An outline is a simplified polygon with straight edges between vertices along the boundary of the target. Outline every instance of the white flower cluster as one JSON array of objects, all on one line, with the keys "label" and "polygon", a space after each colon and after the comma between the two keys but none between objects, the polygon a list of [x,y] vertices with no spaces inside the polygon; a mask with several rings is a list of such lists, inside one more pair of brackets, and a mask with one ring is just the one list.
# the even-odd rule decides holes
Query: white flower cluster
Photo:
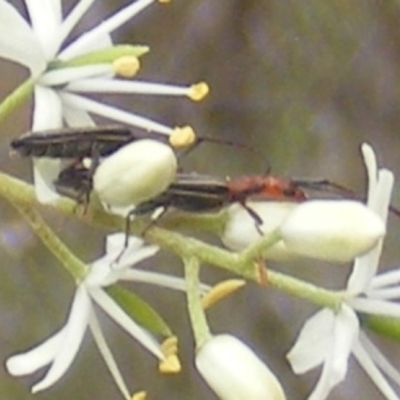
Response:
[{"label": "white flower cluster", "polygon": [[[364,143],[362,149],[369,180],[367,205],[352,200],[322,201],[306,201],[302,203],[268,202],[246,203],[264,223],[256,227],[254,219],[242,205],[231,205],[228,210],[228,220],[221,238],[226,246],[238,252],[260,239],[260,230],[266,235],[276,232],[279,237],[277,243],[265,250],[264,257],[275,260],[285,260],[297,257],[307,257],[341,263],[356,260],[337,309],[322,309],[306,322],[288,357],[295,373],[302,373],[322,364],[322,374],[308,400],[325,400],[333,388],[345,378],[349,356],[353,355],[385,397],[390,400],[400,399],[382,374],[387,375],[400,385],[400,375],[360,329],[360,314],[370,314],[400,318],[400,307],[395,301],[400,295],[400,275],[398,271],[377,275],[393,181],[391,172],[378,168],[372,148]],[[114,48],[109,34],[156,0],[140,0],[130,3],[97,26],[67,45],[67,37],[94,0],[79,0],[67,16],[63,17],[61,0],[25,0],[29,16],[30,24],[6,0],[0,0],[0,24],[9,34],[0,36],[0,56],[26,66],[34,82],[34,97],[33,130],[60,128],[64,123],[70,126],[93,126],[92,113],[168,136],[177,130],[86,97],[82,93],[104,92],[184,95],[196,100],[199,96],[192,87],[172,87],[151,83],[120,80],[117,75],[134,67],[126,60],[75,65],[76,60],[100,50]],[[48,339],[27,352],[10,357],[6,363],[7,370],[14,376],[29,374],[45,366],[51,365],[43,379],[33,386],[32,392],[44,390],[60,379],[73,362],[88,327],[118,387],[126,400],[131,397],[100,328],[94,305],[99,306],[131,336],[137,340],[160,360],[163,369],[179,370],[179,363],[173,351],[166,351],[148,331],[135,322],[106,289],[120,281],[143,281],[179,290],[186,290],[181,279],[133,269],[134,265],[156,253],[158,248],[130,236],[124,253],[124,234],[108,236],[105,255],[91,264],[88,274],[78,285],[66,324]],[[126,145],[100,163],[93,175],[93,187],[102,202],[113,207],[122,208],[152,199],[167,189],[175,179],[178,165],[175,153],[168,145],[148,139]],[[219,397],[228,400],[285,400],[284,391],[275,376],[246,345],[230,335],[216,335],[200,344],[196,358],[196,368]],[[40,201],[50,201],[57,197],[53,185],[61,169],[60,160],[36,159],[34,172],[37,192]]]}]

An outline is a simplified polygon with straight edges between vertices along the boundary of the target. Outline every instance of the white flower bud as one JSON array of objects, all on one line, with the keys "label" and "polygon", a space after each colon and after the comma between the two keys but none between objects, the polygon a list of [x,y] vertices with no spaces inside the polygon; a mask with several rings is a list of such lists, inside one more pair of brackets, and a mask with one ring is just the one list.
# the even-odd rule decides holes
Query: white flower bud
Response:
[{"label": "white flower bud", "polygon": [[99,166],[95,172],[93,179],[93,186],[101,201],[112,207],[124,207],[138,204],[154,197],[164,191],[170,184],[174,180],[177,168],[177,162],[176,157],[173,151],[168,145],[152,140],[146,139],[130,143],[114,153],[104,160]]},{"label": "white flower bud", "polygon": [[385,226],[382,219],[360,202],[345,200],[317,200],[303,203],[291,212],[280,227],[281,236],[287,248],[303,256],[335,262],[348,262],[371,249],[385,234]]},{"label": "white flower bud", "polygon": [[[239,251],[243,250],[254,243],[261,238],[260,232],[256,228],[255,220],[241,204],[234,204],[228,208],[228,220],[221,238],[224,245],[231,250]],[[260,228],[261,232],[265,234],[269,234],[279,227],[287,216],[294,208],[298,206],[298,203],[275,202],[250,202],[246,204],[264,221]],[[286,261],[295,258],[299,256],[285,246],[284,242],[280,241],[266,250],[265,257],[270,260],[281,261]]]},{"label": "white flower bud", "polygon": [[210,339],[200,348],[196,357],[196,367],[205,380],[217,395],[223,400],[285,400],[285,396],[282,388],[278,380],[265,364],[259,359],[249,347],[236,338],[230,335],[218,335]]}]

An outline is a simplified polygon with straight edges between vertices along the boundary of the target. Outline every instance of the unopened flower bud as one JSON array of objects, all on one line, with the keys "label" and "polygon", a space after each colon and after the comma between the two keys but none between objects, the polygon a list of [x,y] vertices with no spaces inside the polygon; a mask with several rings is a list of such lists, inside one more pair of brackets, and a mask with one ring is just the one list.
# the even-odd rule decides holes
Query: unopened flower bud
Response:
[{"label": "unopened flower bud", "polygon": [[385,235],[385,226],[382,219],[360,202],[345,200],[317,200],[303,203],[291,212],[280,227],[280,233],[283,241],[288,249],[303,256],[335,262],[347,262],[368,251]]},{"label": "unopened flower bud", "polygon": [[[234,204],[228,208],[228,220],[221,238],[222,241],[227,248],[237,251],[243,250],[254,243],[262,237],[256,226],[256,221],[248,212],[245,208],[239,204]],[[297,203],[277,202],[250,202],[246,204],[250,208],[263,220],[263,224],[259,226],[261,232],[267,235],[271,233],[279,227],[287,216],[298,205]],[[285,246],[284,242],[280,241],[266,250],[264,255],[268,260],[285,261],[295,258],[299,256]]]},{"label": "unopened flower bud", "polygon": [[257,357],[253,351],[242,342],[236,338],[230,335],[218,335],[210,339],[200,348],[196,357],[196,367],[213,391],[223,400],[285,400],[285,396],[282,388],[279,382],[275,376],[263,362]]},{"label": "unopened flower bud", "polygon": [[164,191],[170,184],[174,180],[177,168],[177,162],[176,157],[172,149],[168,145],[152,140],[147,139],[130,143],[114,153],[104,160],[97,169],[93,178],[93,186],[101,201],[112,207],[125,207],[135,205],[152,198]]}]

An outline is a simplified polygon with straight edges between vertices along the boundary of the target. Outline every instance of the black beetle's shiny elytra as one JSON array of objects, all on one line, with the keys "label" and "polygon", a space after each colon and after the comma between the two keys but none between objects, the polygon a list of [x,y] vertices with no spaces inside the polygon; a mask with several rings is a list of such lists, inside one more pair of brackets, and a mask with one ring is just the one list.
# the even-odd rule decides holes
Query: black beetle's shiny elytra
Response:
[{"label": "black beetle's shiny elytra", "polygon": [[154,139],[158,141],[168,142],[168,136],[146,131],[134,131],[126,127],[117,125],[115,126],[102,126],[78,128],[69,128],[36,132],[29,132],[11,142],[11,146],[13,150],[23,156],[81,159],[87,157],[102,157],[107,156],[113,153],[123,146],[133,141],[144,139]]}]

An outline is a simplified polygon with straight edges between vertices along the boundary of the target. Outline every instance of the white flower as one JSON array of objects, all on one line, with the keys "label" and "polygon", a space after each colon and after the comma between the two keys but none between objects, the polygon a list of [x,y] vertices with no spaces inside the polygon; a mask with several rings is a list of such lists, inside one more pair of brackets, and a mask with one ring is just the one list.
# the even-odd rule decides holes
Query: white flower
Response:
[{"label": "white flower", "polygon": [[15,355],[9,358],[6,363],[7,370],[13,375],[17,376],[29,374],[51,363],[51,365],[44,378],[33,386],[32,392],[37,392],[48,388],[63,376],[73,361],[78,351],[85,332],[88,326],[103,357],[119,388],[126,399],[130,399],[129,393],[104,337],[95,313],[94,302],[99,306],[132,337],[137,340],[160,360],[164,360],[165,356],[160,346],[151,334],[134,322],[131,317],[102,289],[120,280],[140,281],[184,291],[184,282],[180,279],[130,268],[135,264],[155,254],[158,250],[157,246],[145,246],[141,240],[131,237],[127,248],[116,264],[116,258],[120,255],[124,240],[124,234],[116,234],[108,237],[106,255],[93,263],[87,276],[79,285],[75,294],[66,324],[57,332],[40,344],[27,352]]},{"label": "white flower", "polygon": [[[387,400],[400,400],[383,375],[383,372],[400,385],[400,375],[379,350],[360,329],[360,324],[356,312],[400,318],[400,304],[390,301],[399,298],[400,290],[400,271],[391,272],[376,276],[382,245],[382,240],[377,245],[365,255],[358,257],[355,261],[352,272],[347,284],[347,288],[343,295],[343,302],[337,311],[326,309],[318,312],[305,323],[295,344],[288,355],[289,360],[295,373],[303,373],[319,365],[323,365],[322,373],[316,387],[307,400],[322,400],[327,398],[333,387],[345,379],[349,355],[353,355]],[[393,181],[393,176],[391,172],[383,169],[377,170],[375,156],[371,148],[365,144],[362,148],[367,168],[369,179],[369,187],[368,206],[386,222]]]},{"label": "white flower", "polygon": [[212,337],[201,346],[196,356],[196,367],[208,384],[219,397],[224,400],[285,400],[285,396],[282,388],[279,382],[275,376],[270,370],[255,354],[251,349],[238,339],[230,335],[225,334]]},{"label": "white flower", "polygon": [[[185,95],[197,101],[208,91],[205,84],[194,85],[190,87],[171,87],[164,85],[115,79],[116,72],[127,68],[124,60],[118,63],[107,62],[74,66],[59,66],[57,62],[69,62],[93,52],[105,49],[111,50],[113,46],[110,36],[112,32],[156,0],[138,0],[124,7],[108,18],[70,43],[65,45],[67,37],[94,0],[80,0],[63,20],[61,0],[25,0],[31,24],[30,26],[8,1],[0,0],[0,24],[2,31],[0,42],[0,57],[14,61],[28,67],[35,82],[34,93],[33,130],[44,130],[62,127],[64,121],[71,126],[86,126],[95,125],[89,113],[97,114],[121,122],[164,134],[171,134],[174,129],[126,111],[84,97],[79,93],[111,93],[177,95]],[[53,184],[61,168],[59,160],[40,159],[35,162],[34,175],[38,198],[42,201],[51,201],[57,198]],[[149,49],[142,46],[138,50],[139,56]]]}]

